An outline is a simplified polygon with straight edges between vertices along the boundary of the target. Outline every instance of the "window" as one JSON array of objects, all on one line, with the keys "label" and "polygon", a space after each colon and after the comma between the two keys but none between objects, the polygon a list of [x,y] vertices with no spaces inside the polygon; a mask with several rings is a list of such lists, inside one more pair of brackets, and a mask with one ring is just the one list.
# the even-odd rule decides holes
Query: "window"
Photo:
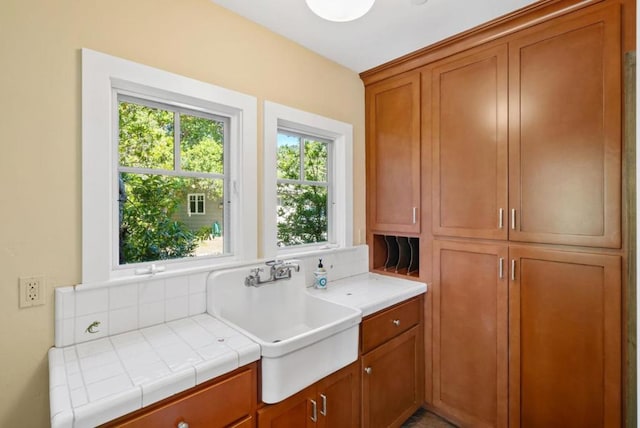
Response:
[{"label": "window", "polygon": [[[226,118],[203,112],[117,93],[118,108],[119,246],[119,265],[206,255],[218,256],[229,252],[229,237],[216,237],[213,233],[213,226],[216,222],[224,228],[225,212],[212,210],[205,216],[205,195],[216,204],[223,204],[228,182],[228,169],[224,164],[228,126]],[[191,218],[192,214],[204,216],[200,218]],[[183,205],[187,195],[187,207]],[[188,193],[196,190],[203,193]]]},{"label": "window", "polygon": [[353,160],[352,137],[352,125],[271,102],[265,102],[264,139],[264,151],[263,248],[263,257],[270,258],[283,254],[330,247],[350,247],[353,241],[352,210],[352,164]]},{"label": "window", "polygon": [[328,217],[329,209],[328,205],[332,195],[328,172],[330,165],[329,161],[330,141],[322,138],[302,134],[280,128],[278,132],[277,141],[277,234],[278,246],[283,247],[295,245],[315,244],[329,241]]},{"label": "window", "polygon": [[256,240],[257,231],[256,146],[256,98],[209,84],[96,52],[83,49],[82,91],[83,107],[83,283],[101,282],[150,271],[151,263],[164,270],[180,270],[255,259],[257,255]]},{"label": "window", "polygon": [[188,208],[188,215],[205,215],[205,196],[202,192],[198,194],[188,194],[188,202],[187,200]]}]

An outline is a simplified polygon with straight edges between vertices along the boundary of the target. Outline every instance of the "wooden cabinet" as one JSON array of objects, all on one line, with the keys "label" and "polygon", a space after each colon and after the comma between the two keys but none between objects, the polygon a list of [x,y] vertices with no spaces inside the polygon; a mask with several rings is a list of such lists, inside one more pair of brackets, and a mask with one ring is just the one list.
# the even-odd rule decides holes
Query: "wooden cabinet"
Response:
[{"label": "wooden cabinet", "polygon": [[492,47],[483,46],[436,63],[432,72],[432,117],[433,177],[432,181],[433,215],[433,235],[440,235],[495,239],[507,239],[507,230],[505,218],[507,207],[507,94],[508,90],[507,71],[507,44],[500,44]]},{"label": "wooden cabinet", "polygon": [[258,427],[263,428],[352,428],[359,426],[360,381],[359,372],[359,364],[356,362],[323,379],[311,386],[279,403],[262,407],[258,411]]},{"label": "wooden cabinet", "polygon": [[232,427],[245,428],[255,427],[255,412],[257,405],[257,365],[255,363],[165,400],[104,425],[104,427],[119,427],[126,428],[171,426],[176,428],[182,421],[193,428],[199,427],[218,428]]},{"label": "wooden cabinet", "polygon": [[367,136],[368,212],[369,229],[377,232],[420,233],[420,129],[421,125],[420,100],[420,73],[411,73],[392,79],[387,82],[367,88],[366,93]]},{"label": "wooden cabinet", "polygon": [[458,242],[434,241],[433,322],[433,405],[448,416],[464,426],[485,427],[506,427],[508,411],[507,391],[508,357],[508,334],[507,321],[508,293],[507,266],[508,250],[505,244],[487,245]]},{"label": "wooden cabinet", "polygon": [[[519,12],[362,74],[367,87],[368,205],[368,236],[409,234],[420,239],[421,279],[433,280],[426,346],[428,406],[462,426],[586,426],[611,427],[620,425],[622,382],[621,264],[629,250],[623,248],[622,199],[622,34],[635,36],[633,26],[621,27],[622,13],[635,14],[635,3],[605,0],[598,2],[538,2]],[[389,90],[387,100],[401,101],[400,92],[404,93],[404,105],[393,106],[396,112],[407,112],[405,131],[418,105],[409,95],[408,87],[417,87],[417,73],[421,76],[422,199],[423,220],[431,225],[411,232],[391,222],[378,222],[380,201],[400,214],[407,202],[395,203],[380,180],[407,173],[412,148],[402,146],[406,157],[402,162],[379,164],[375,151],[387,133],[377,123],[379,112],[373,99]],[[386,262],[379,254],[380,240],[369,239],[373,268]],[[376,345],[370,353],[381,351],[385,345]],[[365,411],[364,423],[374,418]]]},{"label": "wooden cabinet", "polygon": [[621,121],[620,14],[619,5],[615,4],[555,19],[522,32],[496,45],[478,47],[434,64],[432,89],[433,203],[433,235],[440,236],[498,239],[527,242],[618,248],[621,243]]},{"label": "wooden cabinet", "polygon": [[509,127],[509,200],[511,220],[510,240],[519,241],[620,248],[621,140],[621,72],[620,7],[616,3],[593,11],[570,15],[528,30],[509,42]]},{"label": "wooden cabinet", "polygon": [[433,328],[433,407],[463,426],[518,426],[615,427],[620,425],[621,399],[621,258],[617,256],[549,250],[524,246],[490,245],[459,242],[435,241],[434,246]]},{"label": "wooden cabinet", "polygon": [[555,251],[524,247],[510,248],[509,258],[514,261],[509,296],[509,377],[510,427],[535,427],[550,426],[577,427],[621,427],[621,260],[619,256],[600,255]]},{"label": "wooden cabinet", "polygon": [[423,347],[422,311],[423,299],[419,297],[374,315],[363,320],[362,329],[363,354],[361,359],[362,373],[362,426],[368,428],[385,427],[398,427],[421,406],[424,398]]}]

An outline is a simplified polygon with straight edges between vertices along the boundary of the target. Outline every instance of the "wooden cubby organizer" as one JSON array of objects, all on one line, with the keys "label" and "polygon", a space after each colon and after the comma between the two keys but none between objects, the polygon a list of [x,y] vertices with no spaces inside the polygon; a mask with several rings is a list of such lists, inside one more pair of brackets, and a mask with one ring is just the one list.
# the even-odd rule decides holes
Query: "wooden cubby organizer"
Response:
[{"label": "wooden cubby organizer", "polygon": [[402,275],[413,277],[419,277],[419,238],[406,236],[373,234],[374,253],[373,260],[373,269],[380,272]]}]

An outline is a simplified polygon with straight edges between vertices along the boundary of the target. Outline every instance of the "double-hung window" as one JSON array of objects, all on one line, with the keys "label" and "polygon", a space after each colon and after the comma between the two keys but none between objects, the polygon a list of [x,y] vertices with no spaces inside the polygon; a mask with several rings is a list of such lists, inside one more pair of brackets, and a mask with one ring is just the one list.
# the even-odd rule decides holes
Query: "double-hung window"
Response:
[{"label": "double-hung window", "polygon": [[161,271],[184,271],[253,260],[257,257],[257,129],[257,105],[254,97],[154,68],[89,50],[82,49],[82,161],[83,165],[82,218],[83,283],[108,282],[115,279]]},{"label": "double-hung window", "polygon": [[265,258],[325,248],[350,247],[353,241],[353,160],[352,125],[315,114],[271,102],[265,102],[264,139],[263,217],[262,254]]}]

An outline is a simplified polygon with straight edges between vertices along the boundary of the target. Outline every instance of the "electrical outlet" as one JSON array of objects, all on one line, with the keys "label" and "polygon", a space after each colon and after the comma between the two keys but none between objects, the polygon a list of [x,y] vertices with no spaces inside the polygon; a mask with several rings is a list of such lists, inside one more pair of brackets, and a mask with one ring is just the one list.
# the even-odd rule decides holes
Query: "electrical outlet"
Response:
[{"label": "electrical outlet", "polygon": [[44,287],[44,277],[40,276],[35,277],[23,277],[19,278],[19,293],[20,297],[19,306],[21,308],[42,305],[44,304],[44,296],[45,292]]}]

